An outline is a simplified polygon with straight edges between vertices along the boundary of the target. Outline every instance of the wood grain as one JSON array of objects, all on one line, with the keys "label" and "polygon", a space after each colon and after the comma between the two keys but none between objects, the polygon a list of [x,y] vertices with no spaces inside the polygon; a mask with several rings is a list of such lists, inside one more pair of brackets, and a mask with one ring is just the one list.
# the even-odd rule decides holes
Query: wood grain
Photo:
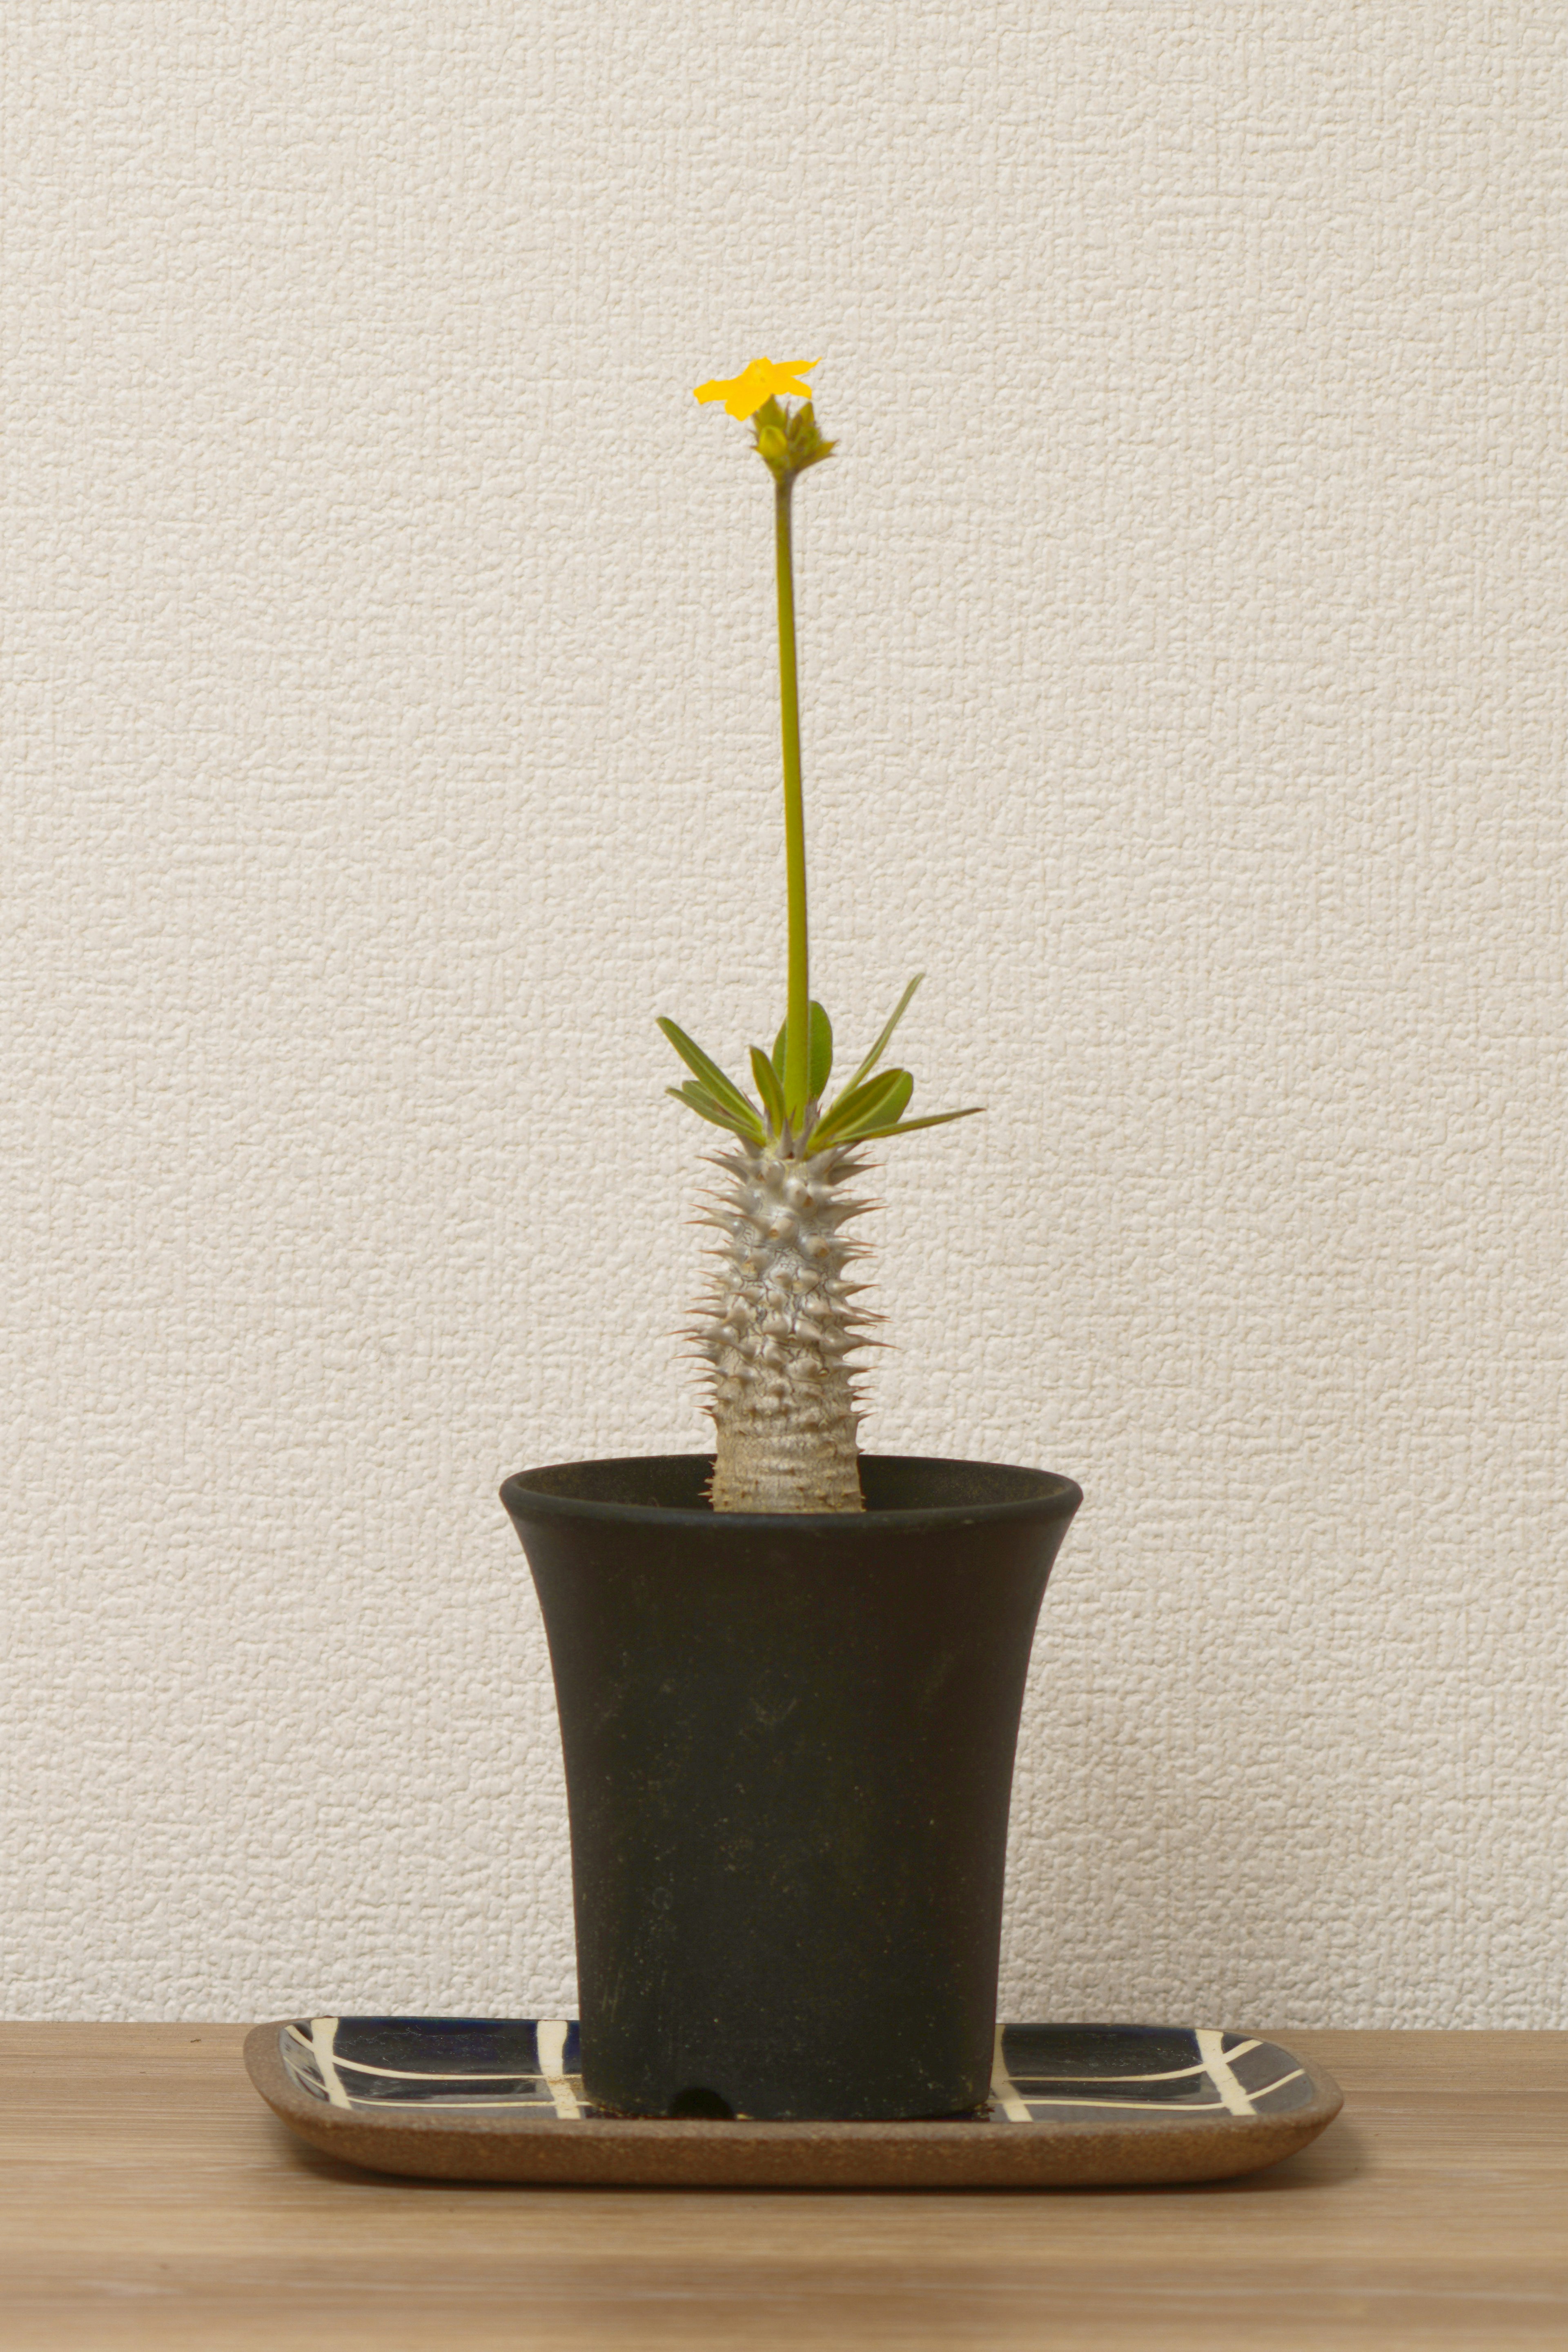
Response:
[{"label": "wood grain", "polygon": [[365,2174],[304,2148],[263,2108],[242,2073],[241,2027],[0,2025],[0,2346],[11,2352],[623,2352],[623,2347],[750,2352],[920,2352],[926,2347],[1061,2352],[1441,2352],[1568,2345],[1568,2034],[1304,2033],[1279,2036],[1323,2063],[1345,2086],[1347,2111],[1313,2147],[1267,2173],[1197,2188],[1042,2193],[855,2193],[582,2190],[399,2181]]}]

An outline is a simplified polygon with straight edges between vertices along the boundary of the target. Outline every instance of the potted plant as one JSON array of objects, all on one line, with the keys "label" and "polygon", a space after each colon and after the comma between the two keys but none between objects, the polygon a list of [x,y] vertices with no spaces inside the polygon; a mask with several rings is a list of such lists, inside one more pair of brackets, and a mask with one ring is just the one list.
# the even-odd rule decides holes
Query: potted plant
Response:
[{"label": "potted plant", "polygon": [[855,1355],[868,1341],[852,1223],[867,1147],[973,1113],[908,1117],[914,1079],[885,1058],[919,976],[845,1084],[834,1090],[832,1025],[810,990],[791,525],[795,480],[831,455],[803,378],[817,363],[763,360],[696,393],[745,421],[773,485],[787,884],[787,1004],[775,1045],[750,1052],[750,1092],[668,1018],[658,1024],[690,1074],[672,1095],[722,1133],[714,1274],[692,1335],[706,1369],[714,1454],[600,1460],[521,1472],[501,1488],[540,1593],[558,1698],[571,1827],[584,2088],[592,2101],[618,2114],[865,2118],[964,2114],[984,2102],[991,2074],[1006,1824],[1017,1727],[1033,1630],[1053,1559],[1081,1495],[1071,1480],[1039,1471],[955,1460],[860,1455]]}]

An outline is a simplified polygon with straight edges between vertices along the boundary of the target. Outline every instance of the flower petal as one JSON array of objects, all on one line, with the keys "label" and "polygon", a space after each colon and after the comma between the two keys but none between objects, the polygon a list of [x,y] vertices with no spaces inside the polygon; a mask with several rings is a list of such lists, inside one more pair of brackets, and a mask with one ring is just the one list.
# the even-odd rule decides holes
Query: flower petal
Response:
[{"label": "flower petal", "polygon": [[729,380],[711,379],[696,388],[694,397],[702,404],[722,399],[729,414],[740,421],[748,418],[770,398],[780,394],[809,399],[812,388],[798,379],[820,362],[820,359],[802,362],[776,362],[764,356],[752,360],[740,375]]}]

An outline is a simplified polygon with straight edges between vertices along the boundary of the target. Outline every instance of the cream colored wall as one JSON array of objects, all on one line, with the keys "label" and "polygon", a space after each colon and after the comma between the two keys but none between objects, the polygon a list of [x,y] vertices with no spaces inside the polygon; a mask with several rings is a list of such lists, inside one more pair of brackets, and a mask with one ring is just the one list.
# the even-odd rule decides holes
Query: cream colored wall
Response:
[{"label": "cream colored wall", "polygon": [[506,2011],[571,1998],[564,1821],[543,1643],[496,1483],[524,1462],[702,1444],[674,1332],[695,1282],[699,1132],[668,1100],[658,1009],[733,1054],[778,1016],[782,901],[765,483],[739,428],[689,392],[759,352],[809,357],[842,456],[803,485],[799,551],[817,978],[844,1031],[864,1037],[914,968],[931,974],[907,1034],[925,1103],[983,1099],[986,1120],[905,1145],[884,1182],[880,1300],[894,1318],[868,1443],[1049,1464],[1089,1491],[1044,1614],[1019,1778],[1004,1994],[1012,2011],[1309,2024],[1566,2025],[1568,1573],[1563,1494],[1563,274],[1568,22],[1553,1],[921,0],[789,12],[743,0],[121,0],[89,9],[33,0],[3,35],[6,685],[5,1278],[8,1591],[3,2006],[15,2015],[246,2016],[318,2007]]}]

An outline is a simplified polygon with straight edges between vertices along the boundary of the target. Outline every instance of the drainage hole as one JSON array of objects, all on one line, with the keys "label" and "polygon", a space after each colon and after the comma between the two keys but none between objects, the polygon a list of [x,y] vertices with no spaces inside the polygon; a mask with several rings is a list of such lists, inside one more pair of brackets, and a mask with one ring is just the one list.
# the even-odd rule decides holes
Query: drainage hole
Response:
[{"label": "drainage hole", "polygon": [[707,2119],[733,2119],[735,2110],[721,2095],[703,2086],[694,2085],[682,2090],[670,2103],[668,2113],[671,2118]]}]

